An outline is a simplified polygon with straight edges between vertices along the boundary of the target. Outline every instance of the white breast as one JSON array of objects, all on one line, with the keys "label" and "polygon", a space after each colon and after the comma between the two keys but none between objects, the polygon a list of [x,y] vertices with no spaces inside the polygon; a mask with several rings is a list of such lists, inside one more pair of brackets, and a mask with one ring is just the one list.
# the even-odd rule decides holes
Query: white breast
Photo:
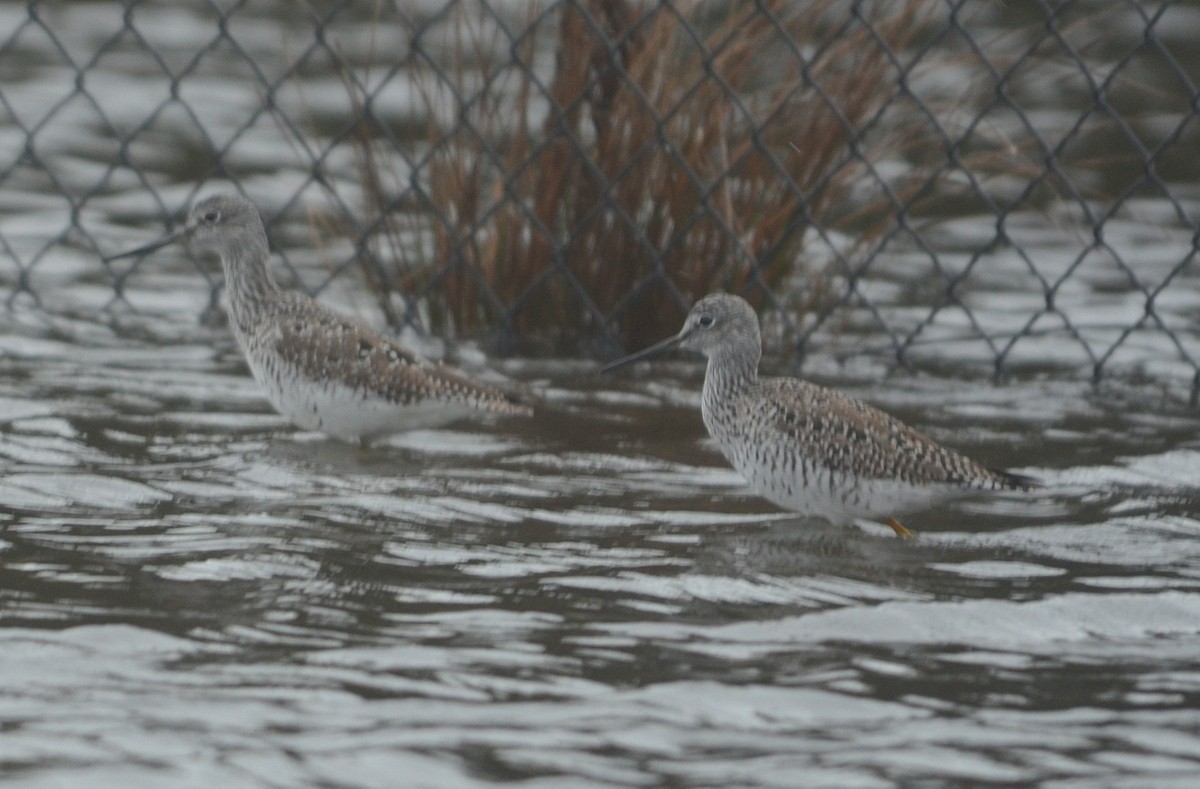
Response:
[{"label": "white breast", "polygon": [[409,430],[442,425],[469,415],[473,410],[465,404],[434,400],[428,400],[402,405],[382,399],[364,390],[355,390],[337,382],[306,377],[274,356],[257,353],[246,353],[247,362],[255,378],[262,386],[275,409],[299,427],[323,432],[334,438],[349,442],[369,441]]}]

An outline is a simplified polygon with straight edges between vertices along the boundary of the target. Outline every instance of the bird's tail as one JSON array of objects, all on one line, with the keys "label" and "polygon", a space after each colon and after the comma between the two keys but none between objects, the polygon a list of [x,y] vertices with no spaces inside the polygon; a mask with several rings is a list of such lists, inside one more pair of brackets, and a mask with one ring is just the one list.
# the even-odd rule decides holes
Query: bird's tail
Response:
[{"label": "bird's tail", "polygon": [[1005,489],[1028,491],[1043,488],[1043,484],[1036,478],[1031,476],[1019,474],[999,469],[989,469],[998,479],[999,484],[998,487]]}]

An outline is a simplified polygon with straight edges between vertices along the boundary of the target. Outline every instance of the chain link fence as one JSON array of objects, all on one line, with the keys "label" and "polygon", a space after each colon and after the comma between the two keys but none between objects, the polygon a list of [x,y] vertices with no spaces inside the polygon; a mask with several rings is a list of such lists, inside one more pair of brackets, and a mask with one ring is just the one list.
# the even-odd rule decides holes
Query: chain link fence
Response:
[{"label": "chain link fence", "polygon": [[66,267],[111,286],[113,303],[147,307],[129,294],[146,264],[101,262],[150,227],[175,221],[208,181],[227,180],[258,203],[283,264],[314,295],[341,279],[362,280],[390,324],[605,355],[673,333],[690,302],[715,289],[737,291],[762,308],[769,336],[802,352],[816,339],[835,352],[887,351],[902,363],[957,356],[987,362],[997,373],[1058,363],[1099,377],[1115,368],[1186,378],[1194,400],[1200,385],[1200,289],[1198,273],[1200,10],[1186,2],[978,2],[940,0],[688,3],[618,0],[359,2],[42,2],[0,3],[0,280],[14,301],[43,302]]}]

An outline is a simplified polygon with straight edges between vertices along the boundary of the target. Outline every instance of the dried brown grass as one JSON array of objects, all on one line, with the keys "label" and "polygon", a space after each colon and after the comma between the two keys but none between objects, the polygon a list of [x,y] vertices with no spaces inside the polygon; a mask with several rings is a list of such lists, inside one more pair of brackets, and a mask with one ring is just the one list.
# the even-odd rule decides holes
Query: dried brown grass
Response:
[{"label": "dried brown grass", "polygon": [[[770,292],[801,310],[824,298],[825,271],[805,270],[807,300],[790,294],[810,226],[843,229],[867,247],[893,224],[895,199],[906,200],[929,184],[919,177],[892,186],[892,197],[862,187],[866,164],[893,155],[916,161],[932,139],[918,112],[892,111],[904,78],[895,61],[921,29],[929,0],[851,6],[839,0],[765,0],[761,4],[637,3],[626,0],[583,0],[563,6],[558,22],[556,60],[551,81],[543,87],[536,79],[534,35],[510,45],[513,62],[496,65],[485,55],[494,45],[465,13],[456,22],[456,59],[447,70],[425,69],[415,77],[430,117],[452,116],[452,130],[430,120],[426,174],[431,258],[407,270],[395,284],[404,293],[431,296],[442,328],[471,331],[504,322],[520,336],[547,338],[561,349],[616,330],[622,343],[634,347],[677,330],[684,303],[716,290],[739,292],[758,303]],[[365,193],[379,192],[378,211],[388,210],[370,151],[361,153]],[[885,112],[889,125],[862,136],[859,130]],[[360,136],[357,145],[374,145],[370,135]],[[453,96],[473,95],[468,106]]]}]

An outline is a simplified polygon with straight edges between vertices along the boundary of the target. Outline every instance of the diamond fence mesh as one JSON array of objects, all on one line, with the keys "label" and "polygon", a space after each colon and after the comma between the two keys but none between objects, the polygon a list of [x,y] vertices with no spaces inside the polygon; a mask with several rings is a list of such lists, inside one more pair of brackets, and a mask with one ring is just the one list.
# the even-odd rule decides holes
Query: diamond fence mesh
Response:
[{"label": "diamond fence mesh", "polygon": [[770,337],[789,341],[800,357],[815,336],[832,349],[886,351],[903,363],[948,356],[986,361],[997,373],[1060,364],[1098,377],[1118,367],[1187,379],[1194,400],[1200,385],[1200,289],[1197,284],[1200,69],[1200,11],[1183,2],[976,2],[941,0],[688,3],[621,0],[358,2],[42,2],[0,3],[0,254],[8,301],[42,303],[67,266],[110,285],[113,305],[147,306],[129,294],[146,265],[102,262],[150,225],[176,220],[208,181],[224,179],[259,203],[283,262],[315,295],[340,278],[360,279],[390,324],[605,355],[673,333],[690,302],[715,289],[740,292],[762,309]]}]

